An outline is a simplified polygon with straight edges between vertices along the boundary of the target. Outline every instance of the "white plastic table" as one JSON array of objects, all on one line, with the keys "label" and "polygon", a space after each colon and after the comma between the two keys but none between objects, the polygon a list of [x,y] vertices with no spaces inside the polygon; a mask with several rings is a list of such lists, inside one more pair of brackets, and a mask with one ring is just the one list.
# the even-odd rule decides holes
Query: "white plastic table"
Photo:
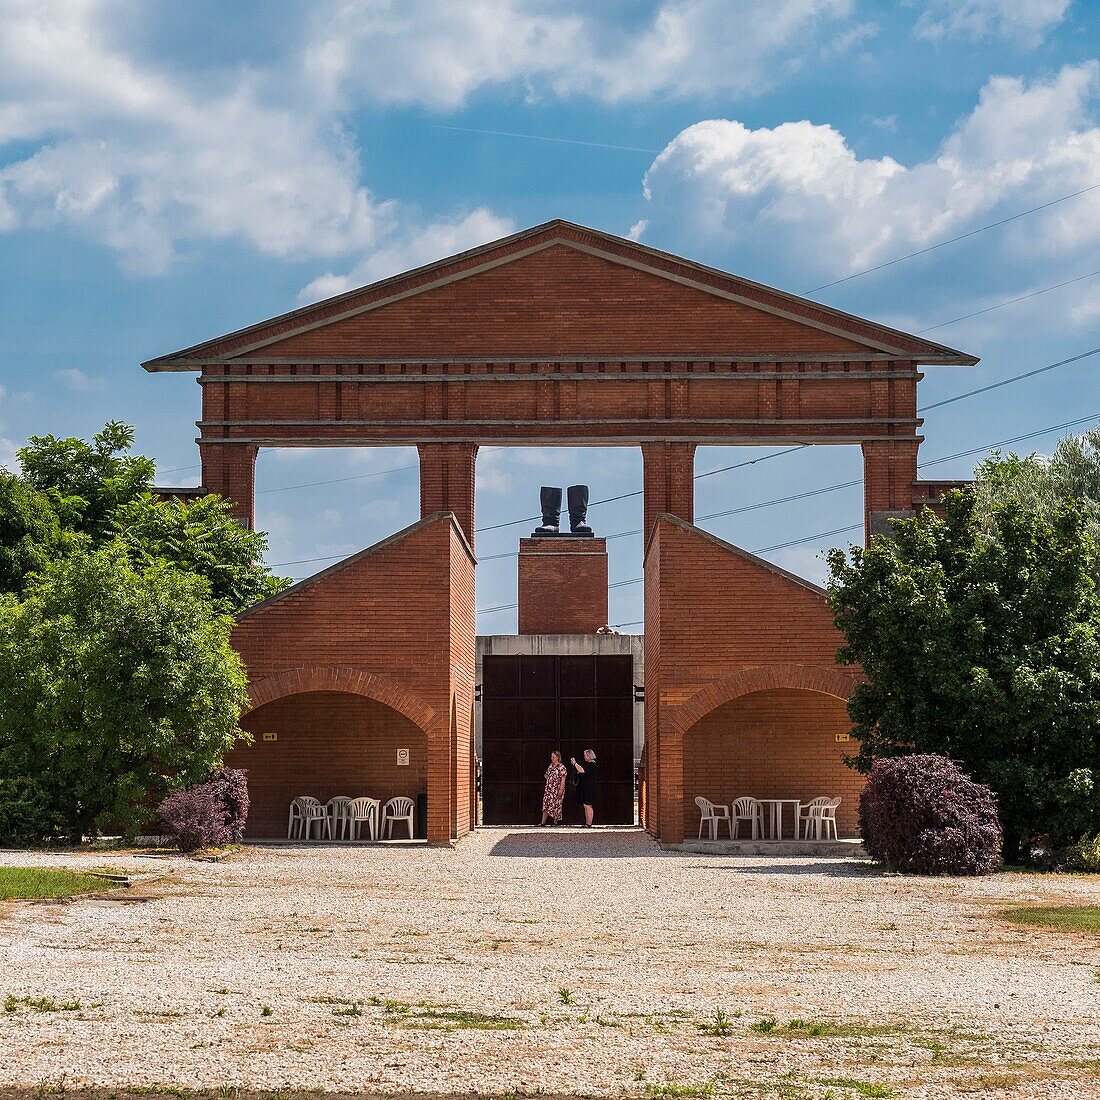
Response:
[{"label": "white plastic table", "polygon": [[777,799],[759,799],[762,805],[770,808],[770,839],[782,839],[783,833],[783,805],[790,804],[794,809],[794,831],[793,838],[798,840],[798,823],[801,810],[801,799],[786,799],[781,798]]}]

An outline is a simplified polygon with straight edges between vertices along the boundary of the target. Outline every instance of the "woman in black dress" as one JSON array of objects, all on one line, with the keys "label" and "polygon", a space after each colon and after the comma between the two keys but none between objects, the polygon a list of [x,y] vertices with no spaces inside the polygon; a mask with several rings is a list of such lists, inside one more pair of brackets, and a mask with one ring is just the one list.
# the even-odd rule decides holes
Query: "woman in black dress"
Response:
[{"label": "woman in black dress", "polygon": [[571,758],[571,764],[578,774],[577,793],[578,802],[583,806],[585,821],[585,827],[593,828],[596,787],[596,758],[593,749],[586,749],[583,754],[584,765],[578,763],[575,758]]}]

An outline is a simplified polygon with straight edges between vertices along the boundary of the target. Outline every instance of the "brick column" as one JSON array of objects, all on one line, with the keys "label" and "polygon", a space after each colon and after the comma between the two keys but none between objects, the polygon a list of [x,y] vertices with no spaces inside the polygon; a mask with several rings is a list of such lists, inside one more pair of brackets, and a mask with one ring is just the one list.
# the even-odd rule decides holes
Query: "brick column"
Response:
[{"label": "brick column", "polygon": [[249,529],[254,529],[254,493],[255,469],[258,447],[252,444],[234,444],[217,441],[199,440],[202,469],[202,485],[208,492],[218,494],[227,498],[232,502],[234,515]]},{"label": "brick column", "polygon": [[426,825],[426,838],[430,845],[448,846],[453,838],[452,807],[455,794],[455,765],[450,706],[446,714],[436,720],[427,737],[427,787],[428,819]]},{"label": "brick column", "polygon": [[644,539],[648,540],[657,514],[668,513],[690,522],[694,522],[694,459],[696,444],[689,442],[642,443],[644,495]]},{"label": "brick column", "polygon": [[474,546],[475,478],[475,467],[478,445],[465,443],[419,444],[421,513],[422,518],[440,511],[452,511],[471,546]]},{"label": "brick column", "polygon": [[914,438],[863,442],[864,472],[865,543],[869,542],[872,535],[889,531],[889,518],[913,516],[913,497],[917,474],[916,466],[919,441]]}]

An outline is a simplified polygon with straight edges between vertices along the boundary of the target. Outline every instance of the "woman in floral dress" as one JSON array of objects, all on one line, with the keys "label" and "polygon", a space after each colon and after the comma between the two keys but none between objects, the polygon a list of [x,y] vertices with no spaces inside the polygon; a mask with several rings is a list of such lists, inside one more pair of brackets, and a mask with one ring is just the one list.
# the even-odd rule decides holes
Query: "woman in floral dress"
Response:
[{"label": "woman in floral dress", "polygon": [[562,763],[560,754],[556,751],[551,753],[550,764],[545,774],[545,785],[540,826],[545,826],[550,822],[560,826],[562,818],[562,808],[566,784],[567,770]]}]

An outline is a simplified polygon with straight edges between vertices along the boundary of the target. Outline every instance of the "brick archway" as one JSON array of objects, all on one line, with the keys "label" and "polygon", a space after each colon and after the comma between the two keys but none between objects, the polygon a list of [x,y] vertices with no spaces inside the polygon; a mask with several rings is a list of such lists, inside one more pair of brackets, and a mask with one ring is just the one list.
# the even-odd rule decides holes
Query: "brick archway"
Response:
[{"label": "brick archway", "polygon": [[340,692],[358,695],[380,702],[407,718],[427,733],[435,716],[435,710],[418,696],[388,677],[345,667],[305,666],[263,678],[249,685],[249,704],[242,717],[269,703],[292,695],[315,692]]},{"label": "brick archway", "polygon": [[719,707],[739,697],[763,690],[784,689],[811,691],[846,700],[860,680],[859,674],[841,669],[799,664],[782,664],[751,667],[739,670],[699,690],[682,704],[672,710],[669,716],[671,731],[682,736],[704,717]]}]

